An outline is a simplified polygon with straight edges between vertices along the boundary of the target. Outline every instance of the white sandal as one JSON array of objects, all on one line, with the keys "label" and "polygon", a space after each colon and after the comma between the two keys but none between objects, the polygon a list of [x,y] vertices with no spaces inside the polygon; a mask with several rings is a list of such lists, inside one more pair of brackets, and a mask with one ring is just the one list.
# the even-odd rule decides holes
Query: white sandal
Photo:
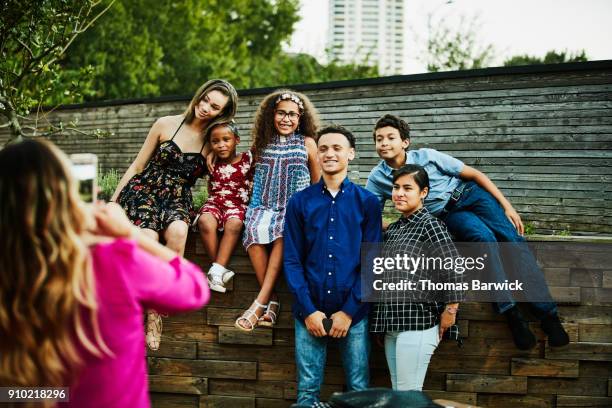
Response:
[{"label": "white sandal", "polygon": [[[265,311],[261,318],[259,320],[259,325],[266,327],[274,327],[276,324],[281,305],[278,301],[269,301]],[[271,305],[277,305],[276,311],[272,310]],[[270,318],[270,322],[264,318],[267,314]]]},{"label": "white sandal", "polygon": [[[265,309],[266,305],[261,304],[255,299],[253,303],[241,316],[236,319],[235,323],[235,327],[243,331],[252,332],[257,326],[259,322],[260,317],[255,313],[259,309]],[[242,321],[242,320],[246,321],[250,327],[245,327],[238,323]],[[253,317],[255,317],[255,321],[252,320]]]}]

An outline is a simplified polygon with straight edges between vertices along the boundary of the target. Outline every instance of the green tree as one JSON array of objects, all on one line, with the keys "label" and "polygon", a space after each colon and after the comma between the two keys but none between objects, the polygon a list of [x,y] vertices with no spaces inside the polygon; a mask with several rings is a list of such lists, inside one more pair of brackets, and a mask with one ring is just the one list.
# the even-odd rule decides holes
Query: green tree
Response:
[{"label": "green tree", "polygon": [[84,100],[144,97],[175,94],[188,95],[207,79],[215,77],[226,78],[238,88],[248,88],[377,76],[377,70],[365,64],[343,64],[335,59],[323,66],[308,54],[289,54],[282,51],[282,46],[292,35],[295,23],[299,20],[297,0],[179,0],[169,1],[147,0],[117,0],[116,5],[90,30],[76,40],[65,61],[65,68],[71,71],[84,66],[94,66],[93,87],[97,92],[84,95]]},{"label": "green tree", "polygon": [[94,86],[97,90],[96,99],[119,98],[192,93],[206,78],[221,77],[228,79],[237,87],[252,87],[269,78],[269,69],[277,55],[281,54],[281,44],[290,38],[294,25],[298,20],[298,0],[193,0],[171,1],[141,0],[119,0],[116,6],[91,30],[77,40],[66,60],[66,67],[73,69],[83,66],[91,65],[95,67]]},{"label": "green tree", "polygon": [[[113,3],[109,2],[106,7],[100,7],[100,1],[40,0],[3,0],[0,21],[0,114],[7,120],[4,125],[10,128],[12,139],[21,140],[24,136],[39,135],[38,124],[39,115],[35,115],[34,126],[26,126],[22,124],[32,109],[39,111],[42,104],[61,95],[62,100],[67,100],[73,95],[77,95],[81,87],[85,85],[90,68],[82,68],[72,71],[61,71],[59,62],[75,39],[89,28]],[[61,132],[64,127],[49,124],[51,132]]]},{"label": "green tree", "polygon": [[332,59],[326,64],[321,64],[312,56],[308,54],[293,54],[281,53],[266,70],[270,74],[267,79],[263,77],[257,86],[268,86],[323,82],[339,80],[374,77],[378,76],[378,70],[376,66],[370,66],[366,62],[359,64],[355,63],[349,64],[342,63],[336,59]]},{"label": "green tree", "polygon": [[421,58],[426,64],[429,72],[474,69],[486,67],[491,63],[494,57],[494,48],[491,44],[485,45],[480,45],[477,34],[480,26],[478,15],[469,18],[462,16],[457,31],[452,30],[444,24],[442,19],[434,20],[433,15],[428,16],[428,36],[426,42],[426,49]]},{"label": "green tree", "polygon": [[562,51],[558,52],[555,50],[551,50],[546,53],[544,57],[538,57],[525,54],[513,56],[505,60],[503,65],[506,66],[532,65],[539,64],[553,64],[571,62],[584,62],[589,61],[584,49],[578,52],[571,53],[568,51]]}]

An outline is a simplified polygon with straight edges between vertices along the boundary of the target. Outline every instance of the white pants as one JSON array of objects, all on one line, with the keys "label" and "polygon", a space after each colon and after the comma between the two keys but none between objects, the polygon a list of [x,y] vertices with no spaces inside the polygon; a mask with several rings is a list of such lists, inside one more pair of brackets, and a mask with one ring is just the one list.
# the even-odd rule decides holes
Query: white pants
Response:
[{"label": "white pants", "polygon": [[439,328],[437,325],[427,330],[421,331],[387,332],[385,336],[385,353],[390,373],[393,390],[407,391],[408,390],[422,390],[423,384],[431,357],[436,349],[439,342],[438,332]]}]

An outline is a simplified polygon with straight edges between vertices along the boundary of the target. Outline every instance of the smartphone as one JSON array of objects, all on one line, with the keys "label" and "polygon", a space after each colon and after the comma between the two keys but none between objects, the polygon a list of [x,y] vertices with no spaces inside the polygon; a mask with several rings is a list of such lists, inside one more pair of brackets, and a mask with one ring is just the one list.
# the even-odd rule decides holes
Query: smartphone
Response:
[{"label": "smartphone", "polygon": [[333,320],[330,318],[323,318],[322,321],[323,326],[326,333],[329,334],[331,330],[333,324]]},{"label": "smartphone", "polygon": [[97,181],[98,159],[95,154],[84,153],[86,154],[73,154],[69,156],[72,163],[72,171],[75,178],[78,181],[79,193],[82,200],[88,203],[92,203],[96,201],[97,195]]}]

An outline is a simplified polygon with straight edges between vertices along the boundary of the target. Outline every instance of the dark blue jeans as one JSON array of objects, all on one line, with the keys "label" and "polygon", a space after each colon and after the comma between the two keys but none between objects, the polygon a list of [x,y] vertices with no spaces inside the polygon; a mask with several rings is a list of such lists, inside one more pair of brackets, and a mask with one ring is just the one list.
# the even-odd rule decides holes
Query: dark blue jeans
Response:
[{"label": "dark blue jeans", "polygon": [[[442,219],[446,224],[449,230],[458,242],[481,242],[486,248],[489,255],[489,265],[496,279],[502,282],[508,275],[504,268],[498,242],[509,242],[516,243],[513,247],[512,259],[506,259],[505,265],[514,268],[510,275],[523,281],[533,282],[546,293],[543,297],[551,300],[547,302],[536,302],[530,303],[532,311],[537,318],[541,319],[547,315],[557,313],[556,305],[552,300],[544,276],[524,238],[518,234],[517,230],[507,217],[502,207],[493,196],[474,182],[468,182],[458,202]],[[496,303],[496,309],[500,314],[514,307],[515,303],[510,294],[506,293],[506,300]]]},{"label": "dark blue jeans", "polygon": [[[309,406],[319,402],[321,384],[323,383],[327,352],[327,343],[332,338],[325,336],[320,338],[312,336],[307,330],[305,324],[301,321],[295,318],[295,354],[296,360],[298,393],[297,400],[298,404]],[[367,316],[350,328],[346,337],[337,339],[344,369],[346,378],[347,391],[357,391],[367,389],[369,385],[369,356],[370,346],[368,320]]]}]

